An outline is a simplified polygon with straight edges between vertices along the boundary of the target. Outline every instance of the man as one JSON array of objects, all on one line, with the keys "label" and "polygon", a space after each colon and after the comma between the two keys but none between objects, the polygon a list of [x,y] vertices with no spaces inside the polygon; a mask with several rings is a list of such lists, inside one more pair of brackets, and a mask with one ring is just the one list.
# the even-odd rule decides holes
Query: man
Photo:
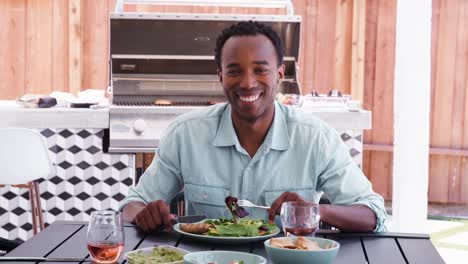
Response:
[{"label": "man", "polygon": [[[283,49],[280,38],[270,27],[254,22],[241,22],[224,30],[218,37],[215,52],[219,78],[229,102],[186,114],[176,119],[167,130],[152,164],[142,177],[137,187],[132,189],[124,201],[123,212],[125,220],[135,222],[142,230],[147,232],[170,226],[171,217],[167,203],[180,191],[184,189],[188,214],[205,214],[212,218],[227,216],[223,198],[229,195],[249,200],[257,204],[272,205],[267,216],[272,222],[278,214],[282,203],[287,201],[308,200],[317,203],[323,191],[333,205],[320,205],[321,220],[344,231],[384,231],[386,215],[382,197],[373,192],[370,183],[350,158],[348,150],[334,130],[318,119],[304,116],[292,108],[281,105],[275,101],[278,86],[284,76]],[[261,209],[250,209],[251,217],[265,217],[267,212]]]}]

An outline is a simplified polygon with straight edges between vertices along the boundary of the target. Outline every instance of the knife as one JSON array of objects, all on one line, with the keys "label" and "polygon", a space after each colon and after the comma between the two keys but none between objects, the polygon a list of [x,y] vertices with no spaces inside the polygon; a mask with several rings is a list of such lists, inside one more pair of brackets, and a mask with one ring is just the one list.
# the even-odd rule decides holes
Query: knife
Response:
[{"label": "knife", "polygon": [[175,218],[172,222],[173,224],[180,223],[194,223],[199,222],[206,219],[208,217],[205,215],[189,215],[187,216],[182,216]]},{"label": "knife", "polygon": [[2,257],[4,256],[0,257],[0,262],[5,262],[9,261],[16,262],[92,262],[92,259],[76,258],[62,258],[42,257]]},{"label": "knife", "polygon": [[[207,218],[206,215],[191,215],[187,216],[184,216],[176,217],[171,220],[171,225],[173,226],[177,224],[186,223],[194,223],[199,222]],[[168,230],[166,226],[161,226],[159,229],[159,231],[161,231]]]}]

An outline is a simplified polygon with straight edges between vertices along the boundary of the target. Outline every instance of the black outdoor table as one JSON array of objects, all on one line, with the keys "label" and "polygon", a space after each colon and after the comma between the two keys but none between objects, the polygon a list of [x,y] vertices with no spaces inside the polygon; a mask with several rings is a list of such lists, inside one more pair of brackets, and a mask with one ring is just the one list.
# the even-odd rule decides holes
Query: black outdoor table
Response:
[{"label": "black outdoor table", "polygon": [[[372,234],[368,233],[341,233],[331,230],[321,230],[317,233],[317,237],[324,237],[338,241],[341,245],[335,264],[376,263],[382,264],[387,263],[395,264],[404,263],[438,264],[444,262],[429,239],[428,235],[413,234],[391,233]],[[41,232],[7,254],[8,257],[48,257],[89,258],[86,246],[87,223],[75,221],[56,221]],[[168,245],[182,248],[189,251],[228,250],[247,252],[261,255],[267,258],[263,242],[247,243],[239,245],[221,244],[214,244],[193,240],[173,232],[165,232],[147,235],[139,232],[135,226],[128,224],[125,227],[125,243],[124,252],[156,245]],[[125,263],[122,255],[118,263]],[[33,262],[20,262],[16,261],[11,263],[35,263]],[[40,262],[44,264],[53,262]]]}]

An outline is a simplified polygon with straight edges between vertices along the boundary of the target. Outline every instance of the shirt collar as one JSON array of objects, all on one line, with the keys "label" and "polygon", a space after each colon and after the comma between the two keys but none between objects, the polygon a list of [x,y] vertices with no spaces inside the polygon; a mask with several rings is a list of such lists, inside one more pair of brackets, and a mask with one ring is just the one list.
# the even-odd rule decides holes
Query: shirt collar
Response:
[{"label": "shirt collar", "polygon": [[[275,112],[274,119],[266,138],[264,143],[268,144],[270,148],[277,150],[285,150],[289,148],[290,144],[288,129],[286,120],[283,112],[278,102],[275,102]],[[222,115],[215,138],[213,142],[214,146],[234,146],[240,145],[236,134],[233,125],[231,115],[231,105],[228,103],[226,108]]]},{"label": "shirt collar", "polygon": [[290,141],[287,122],[282,108],[280,107],[278,102],[275,101],[275,114],[273,122],[271,127],[269,133],[272,132],[271,148],[277,150],[284,150],[288,149],[290,145]]},{"label": "shirt collar", "polygon": [[236,133],[235,132],[232,122],[231,115],[231,105],[228,103],[221,117],[221,118],[213,144],[215,146],[229,146],[236,145],[236,142],[238,142]]}]

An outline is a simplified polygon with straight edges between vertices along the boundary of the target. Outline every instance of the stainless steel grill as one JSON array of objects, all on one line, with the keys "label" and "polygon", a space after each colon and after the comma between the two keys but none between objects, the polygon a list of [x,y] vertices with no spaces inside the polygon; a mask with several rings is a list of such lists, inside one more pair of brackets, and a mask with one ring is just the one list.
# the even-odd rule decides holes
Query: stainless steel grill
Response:
[{"label": "stainless steel grill", "polygon": [[239,21],[256,20],[270,25],[281,35],[285,48],[286,75],[282,87],[297,87],[296,64],[299,48],[300,16],[273,16],[182,14],[116,13],[112,13],[110,19],[111,84],[113,95],[110,113],[109,152],[152,152],[157,148],[163,132],[172,120],[178,115],[226,100],[216,72],[216,66],[213,54],[216,39],[221,30]]}]

